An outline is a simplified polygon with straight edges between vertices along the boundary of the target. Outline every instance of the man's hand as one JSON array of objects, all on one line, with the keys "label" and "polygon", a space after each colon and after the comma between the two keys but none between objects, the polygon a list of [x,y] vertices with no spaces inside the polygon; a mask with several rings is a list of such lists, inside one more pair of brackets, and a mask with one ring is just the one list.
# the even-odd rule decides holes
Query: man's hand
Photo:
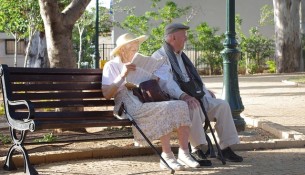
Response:
[{"label": "man's hand", "polygon": [[188,105],[190,109],[194,109],[198,107],[200,107],[200,105],[199,101],[195,98],[185,93],[181,95],[180,100],[182,100],[186,102],[187,102]]}]

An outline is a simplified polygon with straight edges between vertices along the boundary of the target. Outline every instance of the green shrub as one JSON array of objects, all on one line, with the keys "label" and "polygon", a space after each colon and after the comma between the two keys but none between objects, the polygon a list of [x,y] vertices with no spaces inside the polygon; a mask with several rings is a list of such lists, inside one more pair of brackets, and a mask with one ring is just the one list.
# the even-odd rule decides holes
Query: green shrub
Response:
[{"label": "green shrub", "polygon": [[268,69],[269,73],[275,73],[276,71],[276,66],[275,61],[268,60],[270,61],[266,61],[267,66],[268,64]]},{"label": "green shrub", "polygon": [[250,63],[252,64],[249,64],[248,68],[248,72],[249,74],[253,74],[258,73],[259,68],[260,67],[256,64]]}]

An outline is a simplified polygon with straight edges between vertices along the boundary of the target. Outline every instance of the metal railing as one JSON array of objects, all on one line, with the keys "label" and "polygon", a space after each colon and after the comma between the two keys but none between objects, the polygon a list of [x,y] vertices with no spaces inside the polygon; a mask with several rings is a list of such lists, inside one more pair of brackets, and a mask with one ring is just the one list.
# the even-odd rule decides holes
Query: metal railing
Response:
[{"label": "metal railing", "polygon": [[[203,51],[199,51],[192,46],[188,45],[184,51],[186,54],[191,60],[197,69],[202,69],[206,67],[206,65],[199,62],[200,55],[204,52]],[[110,60],[111,58],[110,54],[113,49],[115,46],[115,44],[100,44],[99,49],[100,54],[101,58],[101,59],[106,60]]]},{"label": "metal railing", "polygon": [[105,43],[99,45],[99,50],[101,58],[101,59],[106,60],[110,60],[111,58],[110,54],[113,49],[115,48],[115,44],[103,44]]}]

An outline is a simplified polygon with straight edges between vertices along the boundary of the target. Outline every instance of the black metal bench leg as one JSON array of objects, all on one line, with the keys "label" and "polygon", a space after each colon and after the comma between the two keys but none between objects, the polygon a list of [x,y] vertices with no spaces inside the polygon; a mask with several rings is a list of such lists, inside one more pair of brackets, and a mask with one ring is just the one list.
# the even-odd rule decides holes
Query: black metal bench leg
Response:
[{"label": "black metal bench leg", "polygon": [[30,160],[28,154],[26,150],[23,146],[20,146],[20,151],[22,152],[24,159],[24,163],[25,173],[28,175],[38,175],[38,173],[34,167],[30,164]]},{"label": "black metal bench leg", "polygon": [[10,127],[10,131],[11,137],[14,143],[12,147],[9,150],[4,164],[3,169],[9,171],[15,170],[17,169],[12,159],[13,154],[15,150],[16,150],[20,151],[23,155],[24,165],[24,172],[28,175],[38,175],[38,173],[35,169],[30,163],[30,160],[27,152],[23,145],[24,139],[25,141],[26,133],[28,131],[20,131],[21,133],[20,139],[17,138],[16,130]]},{"label": "black metal bench leg", "polygon": [[6,159],[4,163],[3,169],[7,171],[17,170],[17,169],[13,161],[12,160],[12,156],[16,148],[16,146],[14,143],[13,147],[12,145],[8,152]]}]

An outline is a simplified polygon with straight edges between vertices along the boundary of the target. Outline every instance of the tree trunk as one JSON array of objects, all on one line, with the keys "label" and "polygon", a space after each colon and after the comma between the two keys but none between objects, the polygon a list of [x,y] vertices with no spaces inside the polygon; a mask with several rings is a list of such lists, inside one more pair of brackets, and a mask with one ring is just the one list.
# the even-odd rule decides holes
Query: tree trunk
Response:
[{"label": "tree trunk", "polygon": [[300,55],[301,48],[300,37],[299,10],[300,0],[273,0],[274,11],[275,31],[275,43],[276,47],[275,56],[277,64],[277,73],[284,73],[295,72],[300,70],[300,61],[301,53]]},{"label": "tree trunk", "polygon": [[31,56],[32,52],[31,54],[31,49],[33,46],[33,41],[34,35],[30,34],[29,38],[27,39],[29,39],[27,45],[25,53],[24,66],[25,67],[29,67],[28,63],[30,62]]},{"label": "tree trunk", "polygon": [[81,65],[82,57],[83,50],[82,49],[82,37],[84,29],[85,28],[80,28],[80,26],[78,26],[79,34],[79,39],[80,37],[79,42],[79,51],[78,60],[78,64],[77,62],[78,68],[82,67],[79,65]]},{"label": "tree trunk", "polygon": [[25,67],[33,67],[46,68],[50,66],[47,52],[46,39],[44,32],[37,32],[33,35],[32,39],[29,40],[29,49],[27,49],[27,51],[28,59],[26,59]]},{"label": "tree trunk", "polygon": [[300,9],[300,33],[301,37],[300,35],[301,41],[301,51],[300,66],[300,70],[302,73],[305,69],[305,64],[304,66],[305,58],[305,1],[303,0],[301,0]]},{"label": "tree trunk", "polygon": [[249,74],[249,69],[250,59],[248,58],[248,54],[246,51],[245,56],[245,61],[246,67],[245,65],[246,70],[245,74]]},{"label": "tree trunk", "polygon": [[74,25],[83,13],[91,0],[72,0],[70,4],[62,11],[60,11],[58,2],[53,0],[39,0],[40,10],[41,15],[44,23],[47,45],[47,50],[51,68],[76,68],[76,59],[75,55],[73,51],[72,34],[72,30]]},{"label": "tree trunk", "polygon": [[[25,53],[24,66],[25,67],[27,67],[27,64],[31,53],[29,52],[31,52],[32,42],[33,39],[35,34],[36,34],[37,31],[38,30],[33,27],[30,27],[29,32],[28,42],[27,45]],[[31,26],[33,26],[32,24]]]},{"label": "tree trunk", "polygon": [[18,50],[17,49],[18,43],[17,34],[15,34],[14,37],[15,40],[14,45],[14,51],[15,49],[14,56],[14,67],[17,67],[17,54]]}]

